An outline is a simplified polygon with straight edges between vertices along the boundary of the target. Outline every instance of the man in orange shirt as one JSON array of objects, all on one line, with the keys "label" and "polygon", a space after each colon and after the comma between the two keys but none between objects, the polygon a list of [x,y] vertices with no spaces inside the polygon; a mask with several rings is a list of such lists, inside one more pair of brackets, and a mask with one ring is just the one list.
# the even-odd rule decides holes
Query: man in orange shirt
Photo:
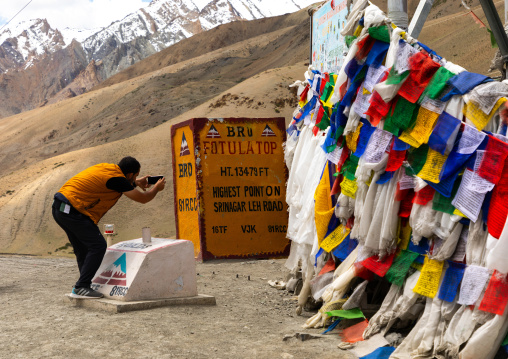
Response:
[{"label": "man in orange shirt", "polygon": [[[107,211],[114,206],[122,194],[139,203],[146,203],[152,200],[165,186],[165,178],[160,179],[152,188],[147,191],[148,185],[147,176],[137,178],[140,171],[140,164],[134,157],[125,157],[117,165],[105,163],[95,165],[81,172],[66,182],[55,195],[52,207],[52,213],[56,222],[66,233],[74,249],[78,265],[80,276],[72,291],[71,296],[77,298],[102,298],[102,294],[90,288],[91,282],[102,261],[107,247],[106,242],[97,224]],[[137,190],[136,187],[140,187],[142,191]]]}]

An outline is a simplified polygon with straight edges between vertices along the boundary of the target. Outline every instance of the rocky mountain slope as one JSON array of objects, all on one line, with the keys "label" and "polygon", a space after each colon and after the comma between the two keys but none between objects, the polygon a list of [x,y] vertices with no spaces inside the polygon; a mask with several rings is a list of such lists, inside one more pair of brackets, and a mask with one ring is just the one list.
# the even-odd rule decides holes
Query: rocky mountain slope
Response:
[{"label": "rocky mountain slope", "polygon": [[150,5],[98,31],[77,31],[73,29],[56,30],[44,19],[37,19],[11,26],[0,34],[0,117],[4,117],[83,93],[107,78],[143,59],[184,39],[223,24],[239,20],[252,20],[296,11],[310,4],[314,0],[280,0],[274,5],[272,1],[262,0],[211,0],[207,1],[187,0],[153,0]]}]

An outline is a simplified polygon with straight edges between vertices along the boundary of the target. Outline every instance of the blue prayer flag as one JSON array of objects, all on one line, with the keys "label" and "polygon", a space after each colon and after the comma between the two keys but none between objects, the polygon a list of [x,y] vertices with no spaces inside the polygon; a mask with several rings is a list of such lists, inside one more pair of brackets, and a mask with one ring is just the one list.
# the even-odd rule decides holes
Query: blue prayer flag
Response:
[{"label": "blue prayer flag", "polygon": [[448,261],[449,266],[446,271],[442,282],[440,288],[438,295],[439,299],[449,302],[454,302],[459,286],[464,274],[466,265],[462,263],[459,263]]}]

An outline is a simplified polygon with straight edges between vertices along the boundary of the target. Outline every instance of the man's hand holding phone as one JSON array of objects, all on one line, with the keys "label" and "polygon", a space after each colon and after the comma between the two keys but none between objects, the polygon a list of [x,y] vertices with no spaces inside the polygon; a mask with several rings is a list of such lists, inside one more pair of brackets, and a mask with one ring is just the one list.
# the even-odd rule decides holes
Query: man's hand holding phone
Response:
[{"label": "man's hand holding phone", "polygon": [[165,187],[166,181],[164,176],[160,175],[156,176],[148,176],[147,179],[148,184],[151,185],[153,184],[157,189],[158,191],[162,191]]}]

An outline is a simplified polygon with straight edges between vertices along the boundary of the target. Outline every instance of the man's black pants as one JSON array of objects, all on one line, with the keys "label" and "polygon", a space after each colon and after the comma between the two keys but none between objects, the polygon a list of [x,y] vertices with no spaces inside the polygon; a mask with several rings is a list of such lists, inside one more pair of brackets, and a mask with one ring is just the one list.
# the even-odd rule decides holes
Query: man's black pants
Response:
[{"label": "man's black pants", "polygon": [[70,211],[68,214],[60,211],[62,201],[55,200],[52,207],[52,213],[54,218],[57,223],[66,233],[70,242],[74,249],[80,274],[79,280],[75,284],[75,288],[84,287],[90,287],[93,278],[100,266],[107,248],[106,242],[97,225],[87,216],[70,207]]}]

